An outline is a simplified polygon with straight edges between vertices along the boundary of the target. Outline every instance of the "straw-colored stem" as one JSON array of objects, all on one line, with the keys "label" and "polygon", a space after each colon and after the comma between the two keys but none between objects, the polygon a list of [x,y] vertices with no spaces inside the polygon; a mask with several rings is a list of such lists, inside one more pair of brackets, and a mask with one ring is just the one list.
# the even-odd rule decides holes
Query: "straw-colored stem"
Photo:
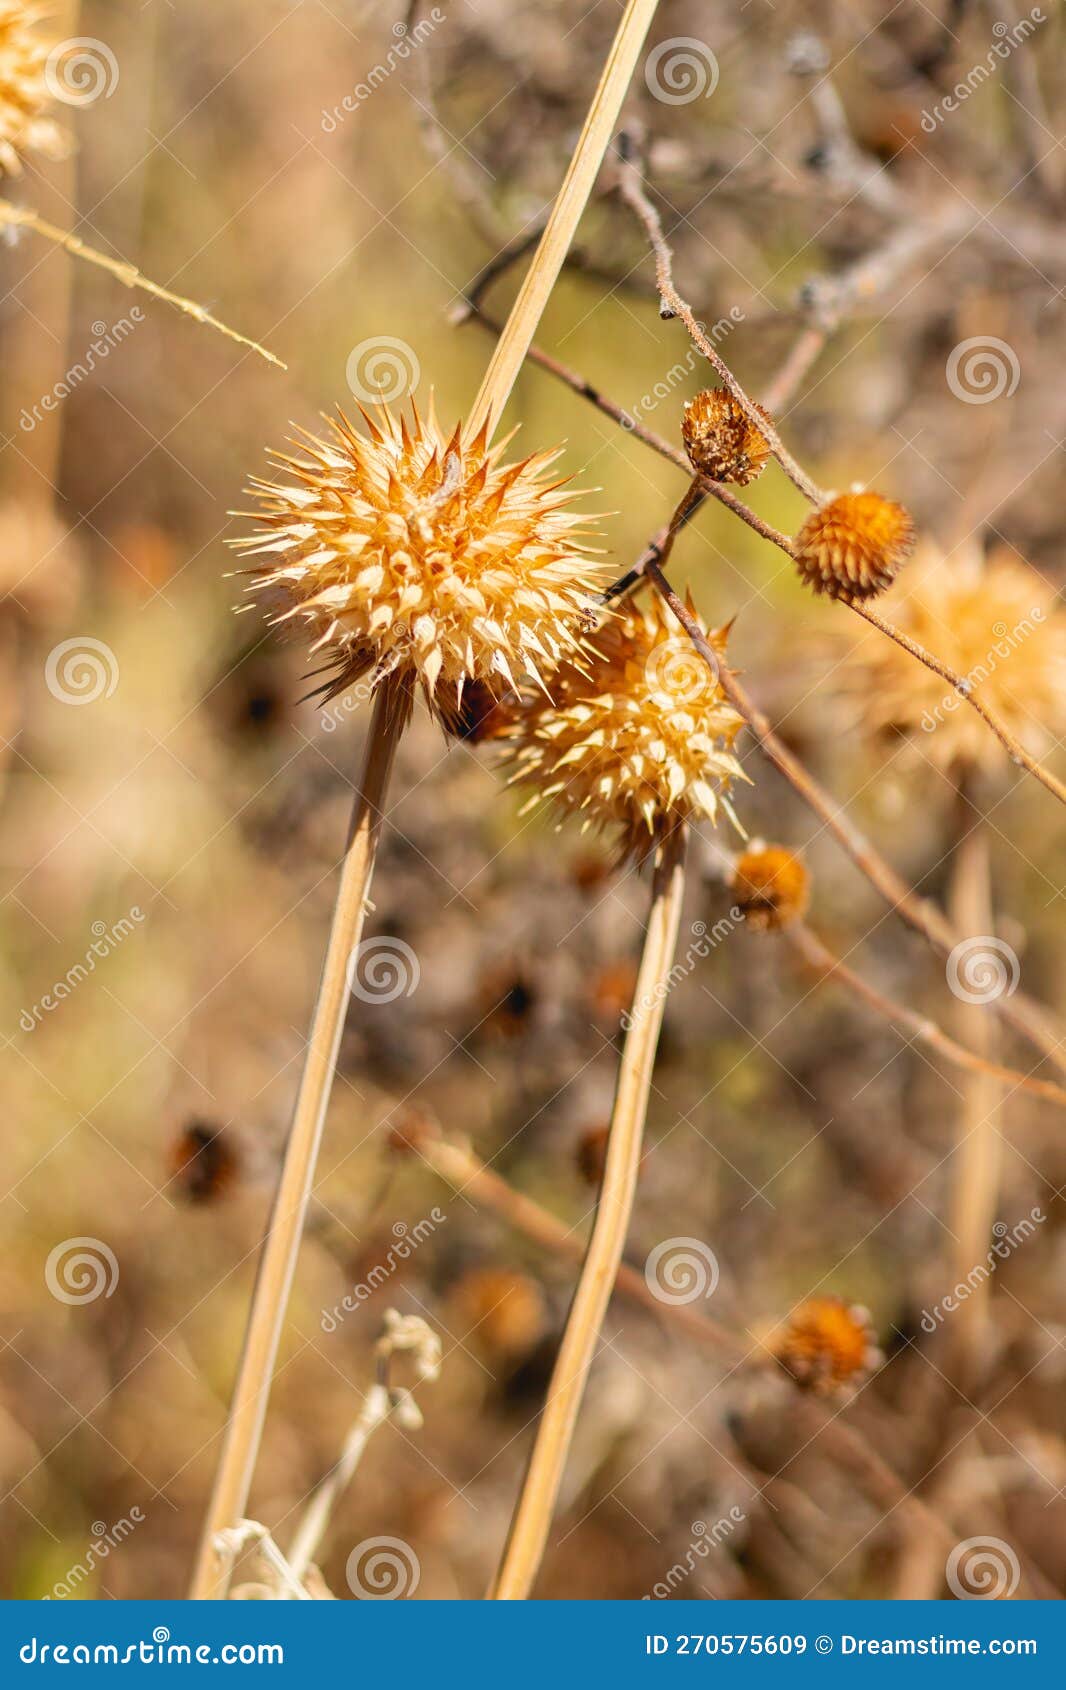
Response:
[{"label": "straw-colored stem", "polygon": [[[956,1122],[956,1146],[951,1162],[951,1193],[946,1221],[951,1235],[951,1283],[973,1283],[974,1270],[987,1262],[1001,1183],[1003,1144],[999,1120],[1003,1086],[987,1073],[967,1076]],[[975,827],[962,823],[964,829],[952,856],[949,906],[957,926],[970,935],[994,935],[988,836],[982,823]],[[988,1324],[991,1286],[986,1274],[956,1309],[950,1330],[953,1377],[964,1392],[975,1388]],[[989,1059],[996,1050],[995,1024],[985,1005],[960,1003],[955,1016],[961,1028]]]},{"label": "straw-colored stem", "polygon": [[349,994],[347,972],[350,955],[360,939],[383,817],[383,802],[398,742],[409,712],[412,687],[406,674],[393,674],[382,683],[375,700],[362,779],[355,803],[319,991],[315,1006],[301,1080],[270,1222],[262,1251],[240,1363],[192,1587],[192,1598],[217,1596],[223,1570],[217,1554],[216,1535],[244,1515],[265,1417],[271,1382],[297,1258]]},{"label": "straw-colored stem", "polygon": [[389,1419],[393,1405],[387,1387],[378,1380],[368,1390],[360,1413],[346,1439],[339,1459],[314,1490],[301,1520],[288,1555],[288,1562],[296,1578],[303,1579],[316,1555],[338,1500],[350,1483],[374,1432]]},{"label": "straw-colored stem", "polygon": [[536,253],[496,347],[475,403],[469,426],[473,434],[488,420],[491,433],[510,393],[564,261],[600,169],[641,50],[659,0],[628,0],[580,137]]},{"label": "straw-colored stem", "polygon": [[684,837],[681,829],[668,836],[655,872],[650,913],[621,1063],[607,1147],[604,1175],[592,1232],[500,1566],[491,1596],[498,1600],[528,1598],[540,1567],[588,1374],[620,1264],[634,1199],[652,1074],[680,918],[684,879]]},{"label": "straw-colored stem", "polygon": [[936,1051],[955,1065],[972,1073],[1027,1092],[1061,1107],[1066,1106],[1066,1089],[1054,1082],[1040,1080],[993,1061],[953,1039],[933,1020],[917,1013],[878,990],[840,958],[833,954],[817,935],[802,922],[787,928],[787,937],[797,952],[811,968],[826,976],[836,976],[853,994],[867,1003],[887,1020],[907,1029],[915,1040]]},{"label": "straw-colored stem", "polygon": [[126,286],[143,291],[216,330],[229,339],[250,349],[270,363],[282,369],[288,368],[284,363],[262,345],[232,329],[195,302],[168,290],[146,277],[131,263],[113,258],[89,246],[74,234],[48,222],[29,208],[17,206],[0,198],[0,227],[27,227],[74,256],[108,272]]}]

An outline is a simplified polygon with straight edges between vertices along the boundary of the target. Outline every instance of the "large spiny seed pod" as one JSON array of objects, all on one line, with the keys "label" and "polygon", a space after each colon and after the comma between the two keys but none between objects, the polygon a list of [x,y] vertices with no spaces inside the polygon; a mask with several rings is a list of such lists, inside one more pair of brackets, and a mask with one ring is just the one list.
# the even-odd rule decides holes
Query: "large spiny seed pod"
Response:
[{"label": "large spiny seed pod", "polygon": [[833,1296],[811,1298],[796,1308],[783,1328],[776,1334],[771,1346],[774,1357],[800,1388],[819,1394],[826,1394],[859,1384],[880,1364],[882,1357],[877,1346],[869,1312],[863,1307]]},{"label": "large spiny seed pod", "polygon": [[796,537],[794,554],[801,578],[816,592],[835,598],[861,600],[875,596],[889,587],[913,548],[915,534],[912,519],[902,506],[874,492],[862,491],[837,495],[809,515]]},{"label": "large spiny seed pod", "polygon": [[577,533],[583,520],[566,508],[575,496],[546,474],[559,452],[544,452],[505,467],[498,462],[505,443],[488,448],[484,428],[473,440],[464,440],[461,425],[446,439],[432,411],[424,419],[413,406],[410,421],[382,408],[376,421],[364,413],[369,435],[359,435],[345,416],[331,422],[328,440],[304,434],[301,457],[273,454],[292,478],[284,483],[254,479],[250,490],[261,503],[259,531],[234,543],[254,562],[251,589],[273,612],[273,620],[311,635],[311,649],[333,674],[325,690],[337,694],[365,676],[369,691],[396,669],[407,669],[420,681],[431,709],[453,723],[462,719],[463,688],[473,681],[497,698],[530,677],[537,682],[566,656],[578,656],[600,572]]},{"label": "large spiny seed pod", "polygon": [[[692,465],[697,471],[715,481],[746,485],[760,476],[770,453],[770,446],[765,436],[749,418],[728,388],[702,391],[686,403],[682,424],[683,441]],[[759,405],[756,410],[770,422],[769,414]]]},{"label": "large spiny seed pod", "polygon": [[[514,779],[535,789],[530,805],[547,798],[563,813],[580,815],[588,826],[619,829],[623,856],[642,859],[677,828],[702,817],[715,823],[721,806],[729,810],[728,788],[744,776],[731,749],[744,721],[725,698],[715,674],[669,617],[657,596],[640,605],[631,601],[589,637],[589,650],[579,662],[565,662],[548,680],[549,697],[530,693],[511,709],[511,723],[502,737],[514,746]],[[725,631],[715,631],[706,636],[714,649],[724,654]]]},{"label": "large spiny seed pod", "polygon": [[0,0],[0,176],[21,174],[23,155],[32,151],[51,158],[62,157],[67,149],[63,134],[47,112],[51,97],[46,77],[50,46],[37,35],[36,28],[42,14],[18,0]]},{"label": "large spiny seed pod", "polygon": [[783,847],[754,842],[734,863],[731,883],[737,902],[749,927],[756,931],[778,931],[805,914],[809,899],[809,874],[799,856]]}]

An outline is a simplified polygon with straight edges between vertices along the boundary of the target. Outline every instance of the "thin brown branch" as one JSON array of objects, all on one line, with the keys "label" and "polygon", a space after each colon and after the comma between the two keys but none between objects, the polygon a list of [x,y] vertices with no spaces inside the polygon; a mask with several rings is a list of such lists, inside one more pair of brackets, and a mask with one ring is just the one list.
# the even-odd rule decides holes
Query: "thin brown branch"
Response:
[{"label": "thin brown branch", "polygon": [[957,1066],[1025,1091],[1061,1107],[1066,1106],[1066,1087],[1027,1076],[1017,1070],[991,1061],[952,1038],[933,1020],[917,1013],[879,991],[828,948],[807,924],[795,923],[785,931],[794,949],[813,970],[827,978],[833,976],[888,1021],[907,1029],[916,1040],[936,1051]]},{"label": "thin brown branch", "polygon": [[624,151],[618,170],[618,184],[620,195],[642,222],[652,246],[655,258],[657,284],[666,313],[680,319],[700,352],[706,357],[753,424],[764,435],[777,462],[797,487],[812,503],[821,504],[825,496],[785,447],[773,422],[760,412],[704,332],[689,305],[677,290],[672,273],[672,252],[666,240],[659,213],[646,194],[636,160]]}]

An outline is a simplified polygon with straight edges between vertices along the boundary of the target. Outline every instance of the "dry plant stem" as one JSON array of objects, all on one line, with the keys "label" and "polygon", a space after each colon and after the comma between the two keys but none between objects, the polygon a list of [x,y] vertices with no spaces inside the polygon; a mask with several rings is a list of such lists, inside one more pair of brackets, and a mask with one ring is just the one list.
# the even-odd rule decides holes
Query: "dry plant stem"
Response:
[{"label": "dry plant stem", "polygon": [[849,601],[849,607],[947,682],[983,719],[1007,751],[1014,763],[1027,769],[1061,802],[1066,803],[1066,786],[1043,767],[990,709],[986,706],[973,686],[909,636],[864,604]]},{"label": "dry plant stem", "polygon": [[[936,906],[920,898],[903,880],[778,737],[765,714],[759,710],[733,671],[712,651],[695,622],[654,561],[647,566],[647,574],[715,674],[724,693],[745,720],[765,755],[825,824],[863,874],[897,914],[945,958],[965,935],[958,932]],[[994,1011],[1066,1073],[1066,1052],[1063,1037],[1042,1006],[1020,992],[993,1000]]]},{"label": "dry plant stem", "polygon": [[[359,938],[380,827],[382,803],[395,750],[410,708],[411,680],[403,670],[382,682],[373,714],[362,793],[357,803],[290,1138],[286,1149],[274,1211],[257,1278],[237,1381],[190,1595],[213,1596],[220,1587],[216,1535],[244,1513],[264,1421],[272,1374],[295,1266],[347,1002],[346,962]],[[533,260],[474,403],[469,429],[473,435],[486,423],[489,438],[506,403],[598,173],[658,0],[628,0],[579,142]]]},{"label": "dry plant stem", "polygon": [[[587,1246],[580,1234],[512,1186],[479,1160],[467,1144],[449,1138],[420,1142],[419,1153],[426,1163],[460,1195],[467,1194],[500,1217],[504,1222],[548,1251],[581,1262]],[[744,1359],[750,1348],[737,1336],[688,1305],[663,1303],[650,1289],[642,1273],[623,1261],[617,1271],[615,1291],[651,1312],[666,1326],[684,1331],[697,1340],[734,1360]]]},{"label": "dry plant stem", "polygon": [[592,1232],[500,1566],[491,1596],[499,1600],[528,1598],[544,1552],[586,1380],[620,1264],[634,1199],[651,1078],[680,918],[684,881],[684,834],[680,828],[667,837],[654,876],[650,914],[634,996],[632,1017],[624,1046],[607,1147],[605,1169]]},{"label": "dry plant stem", "polygon": [[302,1517],[288,1556],[288,1561],[295,1578],[302,1580],[316,1555],[338,1499],[348,1487],[374,1432],[389,1419],[393,1406],[387,1387],[379,1380],[369,1387],[360,1413],[345,1441],[342,1452],[335,1465],[317,1485]]},{"label": "dry plant stem", "polygon": [[[951,1166],[952,1184],[947,1224],[953,1240],[951,1248],[953,1284],[968,1280],[974,1269],[987,1261],[1001,1182],[1003,1146],[999,1123],[1002,1088],[1000,1082],[986,1073],[969,1077],[958,1114],[956,1144]],[[949,906],[957,926],[969,934],[994,935],[988,835],[982,822],[975,827],[961,820],[962,833],[952,858]],[[951,1329],[951,1372],[957,1384],[966,1392],[979,1381],[980,1362],[989,1322],[991,1283],[986,1276],[955,1312]],[[984,1004],[958,1004],[957,1020],[989,1059],[996,1053],[996,1027]]]},{"label": "dry plant stem", "polygon": [[488,420],[491,432],[514,383],[569,248],[600,169],[645,39],[659,0],[628,0],[580,137],[531,266],[498,341],[468,423],[472,435]]},{"label": "dry plant stem", "polygon": [[652,246],[655,258],[657,285],[663,305],[669,313],[682,321],[692,340],[727,386],[749,419],[768,441],[772,454],[788,477],[813,504],[824,502],[824,494],[804,471],[784,445],[775,426],[761,414],[701,328],[688,304],[677,291],[672,274],[672,252],[665,238],[659,213],[648,198],[635,162],[631,158],[623,160],[619,168],[618,179],[620,195],[642,222]]},{"label": "dry plant stem", "polygon": [[216,330],[228,339],[246,347],[280,369],[287,369],[286,365],[262,345],[230,328],[194,301],[173,293],[148,279],[132,263],[114,259],[85,244],[79,237],[44,220],[31,210],[0,199],[0,228],[7,226],[29,228],[69,253],[107,271],[127,287],[143,291]]},{"label": "dry plant stem", "polygon": [[[1035,1079],[993,1061],[953,1039],[936,1023],[881,993],[840,958],[834,955],[807,925],[797,923],[787,929],[786,936],[796,951],[811,968],[827,977],[834,975],[887,1020],[908,1029],[917,1040],[935,1050],[954,1064],[970,1072],[1025,1091],[1061,1107],[1066,1106],[1066,1089],[1053,1082]],[[982,1020],[982,1029],[987,1030],[987,1020]]]},{"label": "dry plant stem", "polygon": [[349,994],[346,965],[361,935],[383,816],[383,802],[397,746],[410,709],[412,683],[403,673],[387,677],[377,692],[370,726],[363,775],[354,806],[350,834],[292,1123],[270,1221],[259,1264],[239,1368],[191,1591],[193,1599],[217,1596],[224,1569],[217,1552],[216,1536],[245,1514],[282,1329],[296,1263]]}]

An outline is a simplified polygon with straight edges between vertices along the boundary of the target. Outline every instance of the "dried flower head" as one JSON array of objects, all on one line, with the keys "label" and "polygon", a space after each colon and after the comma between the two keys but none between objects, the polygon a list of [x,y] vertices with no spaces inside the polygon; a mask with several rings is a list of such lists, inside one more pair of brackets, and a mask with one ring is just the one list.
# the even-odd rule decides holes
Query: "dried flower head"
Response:
[{"label": "dried flower head", "polygon": [[488,1353],[501,1358],[512,1359],[529,1352],[543,1336],[547,1326],[547,1307],[541,1286],[527,1274],[503,1267],[482,1267],[468,1270],[456,1284],[454,1295],[460,1319],[465,1323],[463,1336],[473,1334]]},{"label": "dried flower head", "polygon": [[784,847],[753,842],[737,859],[734,865],[731,883],[737,902],[749,926],[756,931],[778,931],[801,917],[808,906],[810,889],[808,872],[800,857]]},{"label": "dried flower head", "polygon": [[[760,475],[769,456],[770,448],[766,437],[750,419],[728,388],[702,391],[686,403],[682,423],[684,445],[693,466],[697,471],[715,481],[747,485]],[[771,417],[760,405],[754,408],[769,422]]]},{"label": "dried flower head", "polygon": [[[717,679],[685,634],[675,629],[657,595],[640,605],[631,601],[589,637],[589,650],[580,665],[567,661],[549,678],[551,697],[529,694],[512,711],[512,723],[504,737],[514,744],[515,780],[537,788],[530,805],[549,798],[562,813],[582,815],[586,826],[619,827],[623,854],[640,858],[678,827],[702,817],[716,822],[720,805],[729,810],[728,789],[733,780],[745,779],[731,749],[744,721],[726,700]],[[723,654],[726,635],[723,629],[706,635],[713,649]]]},{"label": "dried flower head", "polygon": [[170,1157],[172,1176],[179,1192],[188,1202],[199,1205],[211,1203],[226,1193],[234,1183],[238,1174],[238,1158],[231,1141],[218,1126],[202,1121],[192,1121],[184,1127],[172,1145]]},{"label": "dried flower head", "polygon": [[811,1298],[795,1309],[786,1324],[776,1335],[772,1348],[776,1359],[801,1389],[824,1394],[860,1383],[882,1361],[868,1310],[833,1296]]},{"label": "dried flower head", "polygon": [[446,440],[431,409],[424,419],[413,406],[410,422],[382,408],[377,421],[364,414],[370,436],[359,435],[343,415],[331,422],[328,440],[304,434],[301,457],[275,454],[293,479],[278,483],[254,479],[250,489],[261,503],[259,532],[236,542],[244,554],[261,560],[246,572],[278,623],[291,623],[312,636],[312,649],[334,673],[327,690],[335,694],[365,676],[371,690],[393,670],[406,669],[420,680],[431,708],[454,719],[460,714],[465,684],[479,681],[497,698],[527,676],[535,679],[579,648],[599,572],[576,534],[582,519],[566,509],[573,496],[545,473],[559,453],[547,451],[502,468],[499,461],[505,442],[487,448],[485,430],[466,441],[459,426]]},{"label": "dried flower head", "polygon": [[863,600],[877,595],[890,585],[915,544],[912,518],[902,506],[874,492],[861,491],[836,495],[809,515],[796,537],[794,555],[802,579],[817,592],[836,598]]},{"label": "dried flower head", "polygon": [[[980,695],[1021,742],[1037,756],[1066,732],[1066,616],[1054,587],[1008,549],[999,549],[985,561],[976,546],[960,549],[949,559],[926,547],[909,579],[910,591],[895,615],[898,625],[941,656]],[[971,769],[1002,777],[1009,769],[1006,750],[959,694],[894,643],[871,631],[854,646],[847,668],[848,687],[859,699],[865,726],[871,733],[903,735],[923,757],[953,775]]]},{"label": "dried flower head", "polygon": [[21,174],[24,153],[37,152],[49,158],[62,158],[67,148],[59,126],[46,114],[51,96],[46,74],[51,44],[42,41],[35,30],[43,15],[19,0],[0,0],[0,176]]}]

